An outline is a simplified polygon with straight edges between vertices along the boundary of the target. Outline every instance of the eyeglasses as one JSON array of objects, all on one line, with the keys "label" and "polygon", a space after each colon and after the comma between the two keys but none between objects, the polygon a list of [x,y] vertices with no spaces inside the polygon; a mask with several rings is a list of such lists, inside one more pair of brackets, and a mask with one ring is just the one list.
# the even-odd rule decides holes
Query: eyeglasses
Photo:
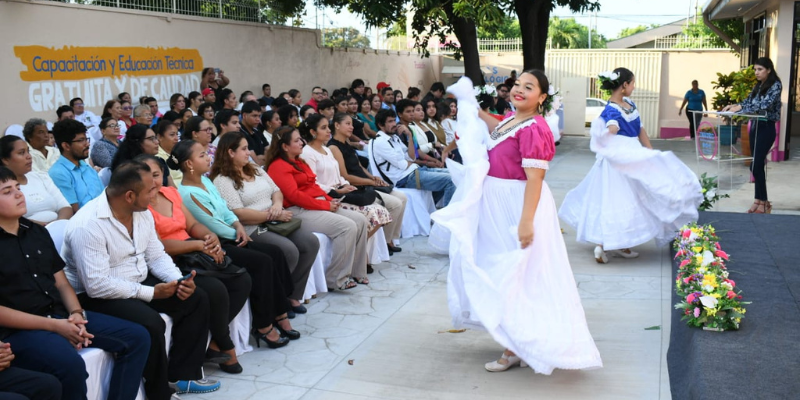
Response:
[{"label": "eyeglasses", "polygon": [[77,143],[79,144],[90,143],[90,138],[86,137],[84,138],[71,141],[71,143]]},{"label": "eyeglasses", "polygon": [[204,130],[209,133],[213,133],[214,129],[213,127],[209,127]]},{"label": "eyeglasses", "polygon": [[142,115],[145,118],[152,118],[153,116],[154,115],[150,113],[146,113]]},{"label": "eyeglasses", "polygon": [[155,143],[158,143],[159,141],[158,137],[154,135],[155,136],[149,136],[144,138],[145,140],[149,140]]},{"label": "eyeglasses", "polygon": [[118,124],[108,124],[106,127],[106,128],[117,129],[120,127]]},{"label": "eyeglasses", "polygon": [[134,107],[127,106],[125,107],[122,108],[122,109],[127,111],[128,110],[132,110],[133,108]]}]

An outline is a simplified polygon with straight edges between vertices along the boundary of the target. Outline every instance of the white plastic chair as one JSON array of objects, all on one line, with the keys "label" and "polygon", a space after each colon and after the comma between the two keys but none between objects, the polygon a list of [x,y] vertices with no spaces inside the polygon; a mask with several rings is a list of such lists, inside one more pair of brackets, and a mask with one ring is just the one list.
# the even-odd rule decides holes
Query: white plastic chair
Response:
[{"label": "white plastic chair", "polygon": [[58,252],[60,253],[63,244],[65,231],[69,220],[56,220],[46,225],[46,228],[50,234],[53,241]]},{"label": "white plastic chair", "polygon": [[111,175],[112,173],[109,167],[103,167],[98,173],[98,175],[103,185],[107,187],[110,181]]},{"label": "white plastic chair", "polygon": [[13,136],[17,136],[24,139],[23,132],[23,126],[18,124],[13,124],[8,127],[5,131],[4,136],[13,135]]},{"label": "white plastic chair", "polygon": [[[394,188],[404,193],[408,199],[401,228],[401,237],[406,238],[420,235],[425,236],[429,235],[431,226],[430,214],[436,210],[431,191],[403,188]],[[372,142],[367,147],[369,157],[370,173],[375,176],[381,176],[372,151]]]},{"label": "white plastic chair", "polygon": [[325,275],[325,270],[330,263],[332,255],[332,242],[326,235],[314,232],[314,235],[318,238],[320,246],[317,257],[313,265],[304,291],[303,298],[305,300],[311,299],[315,294],[327,292],[327,285]]}]

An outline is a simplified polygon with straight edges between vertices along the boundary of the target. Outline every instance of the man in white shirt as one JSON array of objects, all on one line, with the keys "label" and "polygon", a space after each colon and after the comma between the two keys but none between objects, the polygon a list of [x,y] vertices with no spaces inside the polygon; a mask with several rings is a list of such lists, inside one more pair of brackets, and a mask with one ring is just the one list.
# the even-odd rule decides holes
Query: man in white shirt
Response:
[{"label": "man in white shirt", "polygon": [[456,188],[447,169],[431,168],[420,164],[422,160],[412,160],[408,153],[408,149],[396,135],[397,125],[395,111],[384,109],[378,112],[375,119],[379,131],[377,136],[371,143],[374,161],[383,179],[399,188],[411,188],[432,191],[437,204],[440,198],[443,202],[442,206],[447,206]]},{"label": "man in white shirt", "polygon": [[[207,335],[209,324],[209,305],[206,293],[195,288],[194,271],[188,278],[184,278],[159,240],[152,215],[147,208],[151,198],[156,194],[155,185],[148,165],[137,162],[127,162],[116,168],[105,191],[99,196],[86,204],[71,220],[66,230],[62,256],[67,264],[65,271],[81,302],[88,309],[138,323],[146,328],[151,338],[151,347],[144,373],[146,394],[149,399],[167,399],[171,396],[170,381],[178,392],[209,392],[219,388],[219,381],[203,381],[202,366],[205,356]],[[168,314],[173,321],[171,350],[165,347],[165,324],[159,313]]]},{"label": "man in white shirt", "polygon": [[74,119],[84,124],[88,129],[92,127],[97,126],[100,122],[100,118],[96,115],[91,112],[92,111],[85,110],[84,103],[82,99],[78,97],[71,99],[69,104],[72,108],[74,113]]}]

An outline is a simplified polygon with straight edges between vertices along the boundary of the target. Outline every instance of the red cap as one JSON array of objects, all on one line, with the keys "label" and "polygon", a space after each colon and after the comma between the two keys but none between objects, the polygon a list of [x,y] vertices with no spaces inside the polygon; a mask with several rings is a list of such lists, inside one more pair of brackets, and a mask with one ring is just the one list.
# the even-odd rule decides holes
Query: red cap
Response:
[{"label": "red cap", "polygon": [[376,88],[379,94],[381,92],[383,88],[388,87],[392,86],[391,85],[390,83],[383,82],[379,82],[376,87]]},{"label": "red cap", "polygon": [[214,92],[212,88],[207,88],[202,90],[202,96],[204,96],[204,97]]}]

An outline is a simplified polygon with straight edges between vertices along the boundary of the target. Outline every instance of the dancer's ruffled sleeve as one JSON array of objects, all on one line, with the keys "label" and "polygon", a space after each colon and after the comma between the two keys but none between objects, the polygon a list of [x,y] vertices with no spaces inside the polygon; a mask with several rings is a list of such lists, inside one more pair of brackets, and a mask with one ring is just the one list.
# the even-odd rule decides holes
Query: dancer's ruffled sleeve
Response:
[{"label": "dancer's ruffled sleeve", "polygon": [[555,146],[552,132],[543,118],[537,118],[534,123],[527,127],[521,128],[517,135],[519,139],[519,146],[522,159],[521,163],[523,168],[537,168],[546,170],[549,169],[549,162],[553,159],[555,152]]},{"label": "dancer's ruffled sleeve", "polygon": [[607,128],[613,125],[619,128],[621,127],[621,122],[623,118],[620,112],[614,107],[606,106],[600,115],[600,116],[605,122],[605,127]]}]

